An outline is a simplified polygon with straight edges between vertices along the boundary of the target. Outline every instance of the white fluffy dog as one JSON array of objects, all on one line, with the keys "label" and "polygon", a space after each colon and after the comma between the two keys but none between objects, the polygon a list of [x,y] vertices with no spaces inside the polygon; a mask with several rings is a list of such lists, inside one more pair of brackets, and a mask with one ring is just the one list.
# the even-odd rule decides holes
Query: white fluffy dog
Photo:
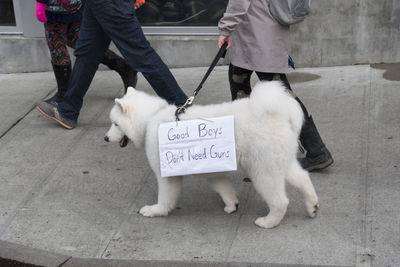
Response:
[{"label": "white fluffy dog", "polygon": [[[259,82],[253,90],[250,97],[226,103],[205,106],[195,105],[189,108],[180,116],[181,120],[215,117],[233,115],[234,119],[236,150],[238,168],[246,173],[251,179],[256,190],[270,207],[268,216],[256,218],[255,224],[264,228],[271,228],[277,226],[285,215],[289,201],[286,195],[285,186],[286,181],[303,193],[306,208],[309,216],[314,217],[318,209],[318,198],[307,172],[301,168],[296,158],[298,146],[297,140],[303,123],[303,113],[298,103],[285,90],[281,82]],[[157,178],[158,184],[158,202],[153,205],[148,205],[141,208],[140,212],[144,217],[165,216],[175,208],[181,189],[182,177],[175,177],[161,178],[158,142],[158,128],[160,123],[174,121],[176,107],[168,103],[160,97],[150,95],[129,87],[126,95],[119,99],[115,99],[115,104],[110,113],[112,124],[105,137],[105,141],[120,142],[120,146],[126,146],[128,138],[137,146],[144,146],[149,163]],[[206,175],[214,190],[219,193],[225,205],[225,212],[230,213],[236,211],[239,203],[232,185],[226,173],[214,173]]]}]

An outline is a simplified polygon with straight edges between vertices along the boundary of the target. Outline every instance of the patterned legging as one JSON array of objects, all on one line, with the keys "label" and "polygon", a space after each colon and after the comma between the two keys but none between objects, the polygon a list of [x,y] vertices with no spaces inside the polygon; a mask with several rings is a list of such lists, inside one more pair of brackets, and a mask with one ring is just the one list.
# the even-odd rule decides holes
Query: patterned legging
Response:
[{"label": "patterned legging", "polygon": [[80,22],[68,23],[61,23],[53,21],[49,21],[44,24],[45,30],[45,34],[48,46],[50,51],[52,64],[57,65],[67,65],[71,64],[71,59],[67,47],[68,46],[75,49],[76,44],[78,37],[80,29]]}]

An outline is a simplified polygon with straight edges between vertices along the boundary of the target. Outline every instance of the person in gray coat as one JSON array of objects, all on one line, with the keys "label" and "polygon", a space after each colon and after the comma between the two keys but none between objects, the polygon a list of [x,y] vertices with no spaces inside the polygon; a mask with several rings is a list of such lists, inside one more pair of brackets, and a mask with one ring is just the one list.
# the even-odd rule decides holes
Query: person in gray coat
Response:
[{"label": "person in gray coat", "polygon": [[309,171],[320,170],[330,166],[333,162],[333,158],[323,142],[319,134],[312,117],[308,113],[304,105],[300,100],[293,92],[286,76],[288,69],[288,59],[290,44],[290,32],[289,27],[280,25],[272,16],[268,7],[268,1],[264,0],[229,0],[226,12],[220,20],[218,26],[220,34],[217,46],[221,47],[227,41],[230,61],[229,72],[229,78],[232,100],[239,98],[246,97],[251,93],[250,80],[252,74],[254,71],[260,80],[274,80],[278,79],[282,81],[295,99],[300,103],[304,114],[305,120],[300,136],[300,142],[307,152],[305,158],[299,159],[302,166]]}]

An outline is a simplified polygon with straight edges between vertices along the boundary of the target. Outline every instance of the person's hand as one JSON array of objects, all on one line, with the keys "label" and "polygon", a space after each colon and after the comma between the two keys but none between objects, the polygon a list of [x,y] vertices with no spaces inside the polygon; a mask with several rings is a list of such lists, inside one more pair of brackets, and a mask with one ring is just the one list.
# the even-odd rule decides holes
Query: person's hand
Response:
[{"label": "person's hand", "polygon": [[135,9],[136,9],[140,8],[144,3],[145,5],[145,0],[136,0],[134,4]]},{"label": "person's hand", "polygon": [[225,42],[227,42],[228,43],[227,48],[227,49],[230,48],[231,43],[230,42],[230,38],[231,37],[227,36],[220,35],[218,41],[218,46],[220,49]]},{"label": "person's hand", "polygon": [[46,9],[46,3],[36,2],[36,17],[40,22],[45,23],[47,22],[47,19],[45,11]]}]

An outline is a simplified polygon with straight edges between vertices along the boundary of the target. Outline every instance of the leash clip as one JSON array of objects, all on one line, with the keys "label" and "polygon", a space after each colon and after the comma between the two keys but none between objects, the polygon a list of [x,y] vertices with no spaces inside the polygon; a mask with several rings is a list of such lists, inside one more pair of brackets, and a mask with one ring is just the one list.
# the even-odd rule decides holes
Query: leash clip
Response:
[{"label": "leash clip", "polygon": [[198,87],[194,92],[194,93],[195,94],[188,98],[186,102],[180,107],[178,107],[175,113],[176,121],[177,122],[180,120],[179,115],[185,111],[186,107],[191,105],[194,99],[194,98],[199,92],[202,87],[202,86],[218,62],[220,58],[225,56],[226,50],[228,44],[226,41],[221,47],[218,52],[210,66]]},{"label": "leash clip", "polygon": [[176,121],[179,121],[180,120],[179,117],[180,114],[185,112],[186,108],[192,104],[194,99],[194,96],[190,96],[182,106],[178,107],[175,113]]}]

